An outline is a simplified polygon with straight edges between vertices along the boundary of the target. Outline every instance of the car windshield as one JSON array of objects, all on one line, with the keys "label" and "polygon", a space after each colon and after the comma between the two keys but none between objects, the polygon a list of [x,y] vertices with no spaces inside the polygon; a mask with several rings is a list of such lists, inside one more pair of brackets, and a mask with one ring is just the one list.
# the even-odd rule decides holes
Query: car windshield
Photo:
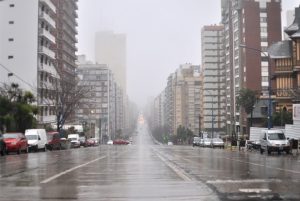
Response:
[{"label": "car windshield", "polygon": [[26,135],[26,138],[29,140],[37,140],[38,139],[38,135]]},{"label": "car windshield", "polygon": [[68,138],[72,141],[75,141],[79,139],[76,138]]},{"label": "car windshield", "polygon": [[286,139],[284,134],[282,133],[272,133],[268,134],[268,139],[271,140],[285,140]]},{"label": "car windshield", "polygon": [[19,138],[20,134],[8,133],[10,134],[5,134],[4,133],[3,138],[7,139],[10,138],[15,138],[13,139],[18,138]]},{"label": "car windshield", "polygon": [[213,139],[214,142],[223,142],[223,140],[218,138]]}]

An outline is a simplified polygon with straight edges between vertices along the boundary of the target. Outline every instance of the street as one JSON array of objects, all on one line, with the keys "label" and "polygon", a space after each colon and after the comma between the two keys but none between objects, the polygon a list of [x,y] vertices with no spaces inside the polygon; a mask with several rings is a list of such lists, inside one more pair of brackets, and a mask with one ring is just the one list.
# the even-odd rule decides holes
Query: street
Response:
[{"label": "street", "polygon": [[97,147],[72,149],[68,150],[43,152],[0,157],[0,200],[105,200],[300,200],[300,157],[291,155],[280,155],[274,154],[270,156],[260,154],[256,152],[242,152],[219,149],[202,148],[189,146],[171,146],[154,144],[149,134],[147,124],[140,124],[132,145],[101,145]]}]

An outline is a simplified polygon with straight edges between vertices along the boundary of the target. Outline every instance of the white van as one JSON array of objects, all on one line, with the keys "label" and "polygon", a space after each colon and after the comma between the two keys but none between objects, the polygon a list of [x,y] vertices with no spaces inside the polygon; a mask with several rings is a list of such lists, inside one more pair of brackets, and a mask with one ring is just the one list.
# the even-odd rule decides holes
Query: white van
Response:
[{"label": "white van", "polygon": [[260,146],[261,144],[260,151],[262,155],[264,151],[267,151],[268,154],[271,154],[272,151],[275,151],[279,153],[283,151],[285,151],[288,155],[290,152],[290,145],[288,139],[286,139],[284,132],[281,130],[262,130],[262,132],[260,138]]},{"label": "white van", "polygon": [[45,151],[46,151],[47,143],[47,137],[46,130],[44,129],[28,129],[26,130],[25,131],[25,135],[28,141],[28,145],[30,150],[34,150],[37,151],[41,149]]},{"label": "white van", "polygon": [[68,136],[68,140],[72,141],[71,142],[71,148],[79,148],[80,146],[79,134],[69,134]]}]

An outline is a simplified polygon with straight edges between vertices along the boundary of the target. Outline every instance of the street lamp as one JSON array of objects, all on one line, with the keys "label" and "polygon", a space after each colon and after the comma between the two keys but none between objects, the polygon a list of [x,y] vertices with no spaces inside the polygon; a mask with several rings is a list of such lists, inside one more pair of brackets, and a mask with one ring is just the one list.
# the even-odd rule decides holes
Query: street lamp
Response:
[{"label": "street lamp", "polygon": [[239,46],[243,48],[258,52],[262,53],[266,58],[267,56],[268,68],[268,118],[267,116],[268,120],[268,129],[270,129],[272,127],[271,122],[272,113],[272,109],[271,106],[272,108],[271,92],[272,88],[271,90],[271,70],[270,63],[269,59],[270,61],[269,55],[268,55],[264,52],[259,49],[254,48],[246,46],[245,44],[240,44]]}]

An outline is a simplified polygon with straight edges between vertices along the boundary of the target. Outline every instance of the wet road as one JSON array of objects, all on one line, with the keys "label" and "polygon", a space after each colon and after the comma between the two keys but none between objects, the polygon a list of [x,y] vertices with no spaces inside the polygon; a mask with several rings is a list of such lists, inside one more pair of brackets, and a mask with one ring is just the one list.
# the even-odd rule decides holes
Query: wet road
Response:
[{"label": "wet road", "polygon": [[145,125],[140,125],[137,134],[134,139],[133,145],[123,146],[103,145],[99,147],[74,149],[70,150],[13,155],[0,157],[0,200],[115,200],[207,200],[300,200],[300,156],[282,155],[263,156],[255,152],[246,153],[226,150],[202,148],[194,148],[190,146],[177,146],[155,145],[149,136]]}]

